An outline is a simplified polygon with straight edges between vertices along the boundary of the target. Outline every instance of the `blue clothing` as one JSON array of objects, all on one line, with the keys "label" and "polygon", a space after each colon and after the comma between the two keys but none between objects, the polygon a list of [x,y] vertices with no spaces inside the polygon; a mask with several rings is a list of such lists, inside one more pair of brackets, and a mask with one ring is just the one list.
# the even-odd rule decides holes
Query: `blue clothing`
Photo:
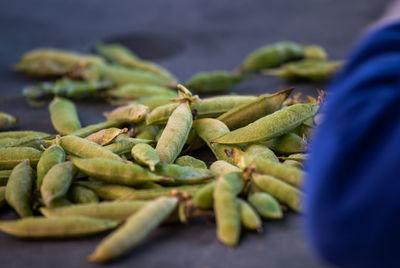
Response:
[{"label": "blue clothing", "polygon": [[310,160],[307,164],[306,190],[306,228],[313,247],[325,260],[342,267],[400,267],[400,53],[400,21],[374,30],[363,37],[342,71],[334,80],[330,87],[327,104],[323,107],[324,119],[317,131],[311,144],[311,152]]}]

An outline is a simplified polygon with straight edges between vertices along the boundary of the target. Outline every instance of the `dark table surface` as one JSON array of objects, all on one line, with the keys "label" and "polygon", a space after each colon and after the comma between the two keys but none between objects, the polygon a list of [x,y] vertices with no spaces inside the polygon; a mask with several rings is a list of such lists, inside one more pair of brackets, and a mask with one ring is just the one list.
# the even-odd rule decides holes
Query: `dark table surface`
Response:
[{"label": "dark table surface", "polygon": [[[40,1],[2,0],[0,4],[0,110],[8,112],[18,117],[19,123],[15,129],[29,129],[52,132],[47,108],[37,109],[28,107],[20,93],[22,86],[37,82],[10,71],[10,66],[17,62],[21,54],[32,48],[47,46],[89,52],[98,40],[122,41],[141,56],[158,62],[172,71],[183,81],[197,71],[224,69],[233,70],[248,53],[259,46],[281,40],[292,40],[307,44],[317,43],[325,47],[333,59],[344,58],[362,29],[377,18],[388,1],[376,0],[363,1],[309,0],[289,1],[285,0],[235,1],[224,0],[214,1],[165,1],[161,0],[143,1],[125,1],[70,0],[66,1],[44,0]],[[156,231],[139,247],[122,259],[107,266],[114,267],[133,265],[137,267],[298,267],[320,267],[325,265],[313,256],[303,233],[303,217],[291,214],[282,221],[265,223],[265,233],[261,235],[245,231],[236,250],[220,245],[215,236],[215,225],[200,223],[187,226],[177,225],[163,226]],[[104,235],[78,240],[56,241],[27,241],[16,239],[0,233],[0,267],[92,267],[97,265],[87,263],[86,259]],[[247,81],[231,91],[243,94],[256,94],[275,91],[289,86],[278,79],[262,77]],[[77,105],[82,123],[86,125],[103,120],[102,111],[111,108],[101,101],[79,101]],[[324,84],[294,84],[298,91],[315,95],[315,88],[326,88]],[[9,209],[2,209],[0,219],[16,218],[15,214]],[[200,153],[208,162],[213,159],[205,152]]]}]

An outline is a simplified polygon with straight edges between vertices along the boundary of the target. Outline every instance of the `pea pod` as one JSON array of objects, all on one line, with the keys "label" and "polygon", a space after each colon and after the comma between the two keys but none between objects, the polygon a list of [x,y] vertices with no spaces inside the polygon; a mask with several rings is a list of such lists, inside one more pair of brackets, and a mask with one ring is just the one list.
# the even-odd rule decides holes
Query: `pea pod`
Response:
[{"label": "pea pod", "polygon": [[61,134],[69,134],[74,132],[81,128],[81,124],[79,120],[77,112],[74,103],[66,99],[59,97],[55,97],[49,105],[50,116],[54,128]]},{"label": "pea pod", "polygon": [[6,203],[5,195],[6,191],[6,187],[4,186],[0,186],[0,208],[4,206]]},{"label": "pea pod", "polygon": [[258,157],[270,160],[275,162],[279,162],[279,160],[277,156],[275,155],[273,151],[266,146],[261,144],[249,144],[251,145],[247,146],[245,152],[250,155],[254,155]]},{"label": "pea pod", "polygon": [[36,149],[40,149],[42,147],[40,146],[45,146],[46,144],[42,137],[34,136],[25,136],[27,137],[15,138],[4,138],[0,139],[0,148],[11,147],[31,147]]},{"label": "pea pod", "polygon": [[166,95],[152,95],[154,96],[142,97],[130,103],[135,104],[139,104],[146,105],[151,111],[160,106],[163,106],[171,103],[173,98],[170,97],[172,96]]},{"label": "pea pod", "polygon": [[59,199],[65,197],[69,189],[72,182],[73,177],[76,172],[76,169],[72,163],[73,162],[63,162],[53,166],[46,174],[43,179],[43,182],[40,188],[41,195],[44,203],[48,208],[54,206],[54,201]]},{"label": "pea pod", "polygon": [[279,180],[272,176],[256,174],[252,174],[252,179],[261,190],[266,192],[275,197],[279,201],[288,205],[292,209],[297,212],[302,212],[301,204],[301,200],[302,194],[299,190],[292,186],[280,180]]},{"label": "pea pod", "polygon": [[118,155],[129,153],[136,144],[146,143],[147,144],[155,142],[151,140],[132,138],[126,137],[122,135],[120,135],[115,139],[114,143],[108,145],[103,148],[105,148],[110,151]]},{"label": "pea pod", "polygon": [[223,160],[218,160],[211,164],[210,169],[211,170],[219,174],[220,175],[225,175],[232,172],[241,172],[241,169]]},{"label": "pea pod", "polygon": [[126,99],[138,99],[143,97],[162,96],[167,97],[170,99],[177,98],[178,96],[177,92],[168,88],[164,87],[142,84],[144,85],[132,84],[127,84],[122,86],[115,89],[109,91],[107,94],[108,95],[115,98]]},{"label": "pea pod", "polygon": [[83,138],[88,136],[93,133],[94,133],[103,129],[115,127],[120,127],[127,123],[123,120],[110,120],[103,122],[87,126],[76,131],[70,134],[72,135]]},{"label": "pea pod", "polygon": [[303,165],[301,162],[293,160],[287,160],[283,161],[283,164],[289,166],[299,169],[303,169],[304,166]]},{"label": "pea pod", "polygon": [[14,236],[24,238],[57,238],[80,237],[91,235],[109,230],[115,228],[120,222],[103,219],[99,219],[82,216],[69,216],[67,217],[53,217],[49,218],[39,217],[31,217],[14,221],[0,221],[0,230]]},{"label": "pea pod", "polygon": [[254,142],[272,139],[288,132],[298,126],[305,120],[313,116],[318,110],[318,106],[313,104],[303,104],[295,104],[261,118],[246,126],[235,130],[213,140],[214,143],[233,144],[249,143]]},{"label": "pea pod", "polygon": [[131,151],[132,156],[135,160],[137,163],[148,166],[152,172],[155,170],[155,166],[160,162],[160,159],[156,151],[149,145],[144,143],[141,143],[134,146]]},{"label": "pea pod", "polygon": [[63,148],[57,145],[53,145],[51,146],[45,150],[41,156],[37,165],[37,169],[36,188],[40,190],[44,177],[47,173],[53,166],[65,161],[66,156],[64,151]]},{"label": "pea pod", "polygon": [[253,209],[251,205],[250,205],[245,201],[241,199],[237,199],[239,200],[239,206],[241,222],[242,224],[246,229],[255,230],[259,232],[262,232],[262,221],[259,216],[257,212]]},{"label": "pea pod", "polygon": [[173,182],[161,182],[164,184],[170,185],[193,184],[197,184],[214,178],[216,174],[214,172],[207,169],[198,168],[194,168],[186,166],[181,166],[174,164],[164,164],[156,166],[155,173],[161,176],[173,178]]},{"label": "pea pod", "polygon": [[89,140],[102,146],[108,145],[109,144],[120,135],[127,132],[129,130],[126,128],[122,129],[116,128],[107,128],[94,133],[86,137],[85,139]]},{"label": "pea pod", "polygon": [[11,169],[15,167],[18,164],[28,158],[31,165],[32,166],[36,166],[40,158],[41,154],[41,152],[33,148],[27,147],[11,147],[9,148],[0,148],[0,170]]},{"label": "pea pod", "polygon": [[16,123],[17,121],[15,117],[9,114],[2,112],[0,112],[0,130],[2,130],[8,128],[12,125]]},{"label": "pea pod", "polygon": [[72,135],[67,136],[61,137],[59,142],[61,146],[67,153],[75,156],[89,158],[98,157],[111,159],[117,161],[123,161],[118,155],[103,147],[102,146],[88,140]]},{"label": "pea pod", "polygon": [[185,86],[197,92],[204,93],[224,91],[229,89],[233,87],[237,84],[241,82],[245,79],[245,76],[224,71],[214,71],[212,72],[202,72],[198,73],[190,78],[189,80],[185,82]]},{"label": "pea pod", "polygon": [[81,204],[92,203],[97,203],[99,202],[99,198],[95,192],[94,191],[84,187],[77,185],[72,185],[68,193],[68,196],[71,201],[75,203]]},{"label": "pea pod", "polygon": [[175,160],[175,164],[182,166],[197,168],[207,169],[207,165],[203,162],[205,161],[200,160],[188,155],[185,155],[180,157]]},{"label": "pea pod", "polygon": [[27,130],[29,131],[12,131],[0,132],[0,139],[7,138],[11,138],[16,139],[26,137],[37,137],[46,138],[52,135],[42,132],[35,131],[31,131]]},{"label": "pea pod", "polygon": [[5,198],[8,204],[17,212],[20,217],[28,217],[33,215],[31,204],[32,195],[33,175],[33,171],[29,164],[29,160],[25,160],[15,166],[8,180],[6,187]]},{"label": "pea pod", "polygon": [[326,51],[321,46],[315,45],[311,45],[309,46],[305,46],[304,49],[304,57],[305,59],[314,60],[324,61],[328,59],[328,56]]},{"label": "pea pod", "polygon": [[303,152],[306,150],[306,145],[303,139],[297,135],[293,133],[288,133],[273,139],[271,139],[264,143],[265,145],[274,151],[280,154],[286,154],[284,155]]},{"label": "pea pod", "polygon": [[120,184],[136,186],[148,182],[152,182],[173,181],[173,179],[159,176],[145,169],[138,165],[131,163],[124,163],[122,162],[104,158],[92,158],[84,159],[74,158],[73,161],[74,165],[86,174],[95,178],[106,182]]},{"label": "pea pod", "polygon": [[9,177],[12,172],[12,170],[0,170],[0,186],[5,186],[7,183]]},{"label": "pea pod", "polygon": [[107,262],[120,256],[127,253],[127,251],[133,248],[144,239],[147,235],[167,218],[173,211],[177,205],[177,198],[172,198],[161,197],[151,202],[127,219],[125,224],[105,238],[95,250],[93,254],[89,256],[89,260],[93,262]]},{"label": "pea pod", "polygon": [[144,207],[150,201],[124,201],[112,202],[90,203],[81,204],[64,207],[50,208],[46,208],[44,207],[40,208],[40,212],[47,217],[54,217],[77,216],[83,216],[113,220],[124,220]]},{"label": "pea pod", "polygon": [[117,108],[110,112],[103,114],[106,116],[107,120],[119,120],[117,119],[123,120],[130,123],[138,123],[143,120],[144,120],[146,116],[149,112],[149,108],[148,107],[144,105],[140,105],[130,104],[131,105],[122,106]]},{"label": "pea pod", "polygon": [[256,193],[249,195],[248,200],[248,201],[256,210],[263,218],[270,219],[280,219],[284,216],[280,208],[279,204],[272,196],[268,194],[263,192],[258,192],[260,193]]}]

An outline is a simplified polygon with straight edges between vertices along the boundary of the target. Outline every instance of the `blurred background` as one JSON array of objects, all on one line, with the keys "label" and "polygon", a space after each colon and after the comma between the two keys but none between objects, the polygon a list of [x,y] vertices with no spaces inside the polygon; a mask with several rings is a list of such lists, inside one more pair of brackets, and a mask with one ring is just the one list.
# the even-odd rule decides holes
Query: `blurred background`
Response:
[{"label": "blurred background", "polygon": [[[231,70],[237,68],[247,54],[260,46],[283,40],[296,41],[305,44],[317,44],[324,47],[332,59],[344,59],[363,29],[379,17],[388,1],[380,0],[355,0],[349,1],[327,0],[250,0],[246,1],[216,0],[169,1],[161,0],[142,1],[124,0],[112,1],[84,0],[44,0],[38,1],[0,0],[0,109],[15,115],[20,119],[18,128],[46,131],[52,131],[47,108],[37,109],[28,107],[20,92],[23,86],[38,82],[11,71],[10,67],[15,64],[23,53],[36,47],[52,47],[89,53],[98,41],[119,42],[129,47],[141,57],[153,60],[167,68],[183,82],[198,71]],[[220,246],[215,238],[214,227],[192,226],[185,228],[165,226],[153,236],[153,245],[139,250],[127,260],[112,265],[112,267],[134,264],[146,267],[183,265],[191,267],[256,267],[267,264],[271,267],[318,267],[323,266],[311,254],[301,229],[302,223],[301,217],[291,215],[284,223],[272,223],[264,236],[248,235],[234,252]],[[85,257],[99,240],[99,237],[79,242],[71,241],[60,243],[51,242],[51,249],[46,241],[38,244],[11,240],[0,233],[0,255],[8,267],[55,265],[81,267],[86,264]],[[241,94],[258,94],[275,91],[294,85],[298,91],[314,95],[315,88],[326,88],[326,84],[287,84],[274,77],[259,77],[240,84],[232,90]],[[103,120],[102,111],[109,108],[103,101],[78,101],[81,121],[85,125]],[[62,265],[60,258],[69,261]],[[173,240],[168,233],[176,233]],[[172,229],[185,229],[178,232]]]}]

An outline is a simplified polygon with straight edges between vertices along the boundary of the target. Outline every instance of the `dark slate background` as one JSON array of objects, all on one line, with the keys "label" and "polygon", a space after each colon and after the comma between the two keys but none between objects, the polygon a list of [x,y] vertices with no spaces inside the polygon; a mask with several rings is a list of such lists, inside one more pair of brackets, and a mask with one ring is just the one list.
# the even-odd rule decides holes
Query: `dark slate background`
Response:
[{"label": "dark slate background", "polygon": [[[388,1],[378,0],[355,0],[349,1],[327,0],[258,0],[239,1],[219,0],[172,1],[154,0],[148,1],[44,0],[40,1],[0,0],[0,110],[13,114],[19,118],[18,128],[53,132],[47,110],[29,108],[20,94],[21,87],[37,82],[10,71],[10,66],[18,60],[21,54],[34,47],[49,46],[85,52],[90,51],[96,41],[103,40],[120,41],[134,49],[141,57],[154,60],[171,70],[183,81],[196,72],[219,69],[233,70],[250,51],[265,44],[282,40],[291,40],[309,44],[316,43],[324,46],[334,60],[344,58],[362,30],[377,18]],[[221,245],[215,237],[215,225],[200,223],[187,226],[165,225],[155,232],[138,248],[126,257],[108,266],[113,267],[124,267],[128,265],[138,267],[205,267],[213,268],[230,267],[320,267],[324,265],[313,256],[302,231],[302,217],[289,214],[284,221],[265,224],[265,232],[262,236],[249,232],[244,232],[239,246],[234,250]],[[23,241],[0,233],[0,267],[93,267],[98,265],[86,263],[86,256],[91,253],[103,236],[97,236],[87,239],[60,241]],[[292,85],[282,83],[279,79],[262,77],[248,81],[236,87],[233,91],[244,94],[256,94],[275,91]],[[81,101],[77,103],[81,120],[84,125],[102,121],[102,111],[111,108],[99,101]],[[325,88],[327,85],[295,84],[297,90],[310,94],[315,94],[315,88]],[[16,218],[10,209],[2,209],[0,219]],[[203,152],[204,159],[211,161],[211,157]]]}]

